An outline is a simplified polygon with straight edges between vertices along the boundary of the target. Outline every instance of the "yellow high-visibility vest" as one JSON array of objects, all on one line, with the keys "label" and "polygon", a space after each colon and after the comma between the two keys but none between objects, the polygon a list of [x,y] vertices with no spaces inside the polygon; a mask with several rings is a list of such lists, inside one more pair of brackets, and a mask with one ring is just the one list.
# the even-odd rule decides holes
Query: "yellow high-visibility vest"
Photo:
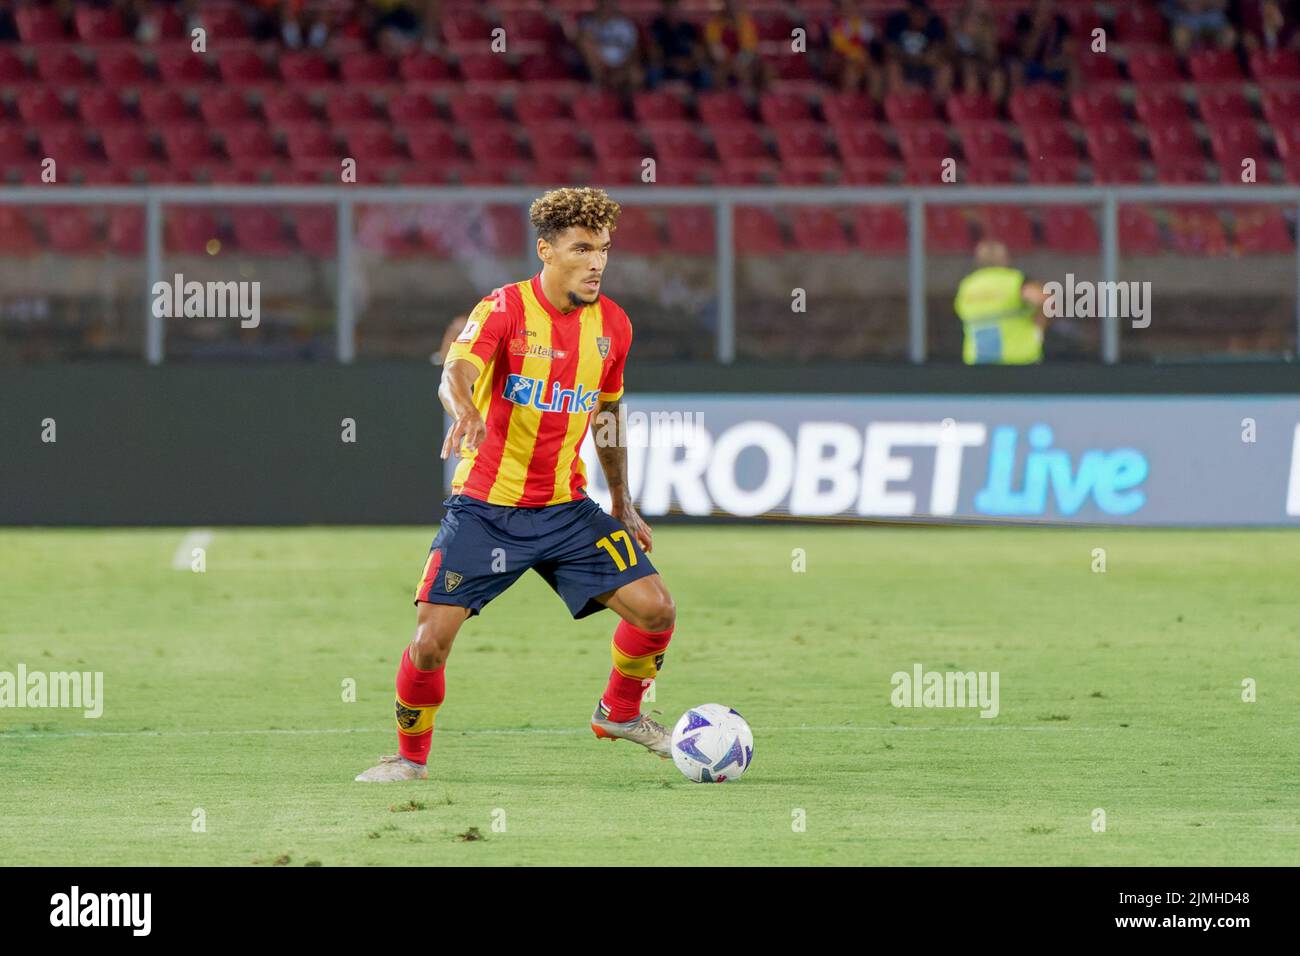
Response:
[{"label": "yellow high-visibility vest", "polygon": [[1021,295],[1025,277],[1021,271],[1004,267],[984,267],[976,270],[965,277],[960,284],[953,306],[964,327],[963,360],[966,364],[1032,364],[1042,361],[1042,331],[1033,320],[1035,308],[1024,302]]}]

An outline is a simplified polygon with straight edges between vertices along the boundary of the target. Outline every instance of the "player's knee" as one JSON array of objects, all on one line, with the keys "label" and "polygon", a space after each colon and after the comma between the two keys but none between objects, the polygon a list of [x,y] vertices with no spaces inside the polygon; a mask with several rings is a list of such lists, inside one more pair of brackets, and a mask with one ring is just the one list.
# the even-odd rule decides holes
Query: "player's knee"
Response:
[{"label": "player's knee", "polygon": [[454,631],[438,626],[437,622],[421,620],[418,625],[415,636],[411,644],[411,658],[417,668],[423,670],[437,669],[445,663],[449,654],[454,636]]},{"label": "player's knee", "polygon": [[672,629],[675,625],[675,606],[671,597],[665,593],[656,597],[648,606],[642,609],[642,629],[652,632],[662,632]]}]

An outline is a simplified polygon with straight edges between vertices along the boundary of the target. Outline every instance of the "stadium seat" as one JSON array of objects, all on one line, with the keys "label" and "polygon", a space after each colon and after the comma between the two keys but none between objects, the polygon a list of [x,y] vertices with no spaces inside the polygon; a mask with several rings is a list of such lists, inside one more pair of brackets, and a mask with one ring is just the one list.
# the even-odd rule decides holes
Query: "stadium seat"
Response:
[{"label": "stadium seat", "polygon": [[664,91],[637,92],[632,98],[633,115],[641,123],[662,121],[685,120],[689,115],[686,105],[680,97]]},{"label": "stadium seat", "polygon": [[708,141],[700,134],[697,124],[685,121],[646,124],[645,129],[655,147],[655,154],[660,158],[660,166],[676,159],[693,162],[714,162],[716,158]]},{"label": "stadium seat", "polygon": [[81,118],[89,125],[96,127],[136,122],[135,118],[128,111],[115,91],[111,88],[90,88],[79,94],[77,106]]},{"label": "stadium seat", "polygon": [[812,122],[780,126],[776,130],[776,141],[777,153],[784,165],[798,164],[802,160],[819,160],[831,157],[833,153],[830,142],[826,138],[824,125]]},{"label": "stadium seat", "polygon": [[1280,209],[1258,206],[1247,206],[1236,211],[1234,232],[1238,251],[1246,255],[1266,255],[1291,254],[1295,248],[1295,241]]},{"label": "stadium seat", "polygon": [[1212,83],[1239,82],[1244,78],[1235,52],[1216,48],[1205,48],[1191,52],[1188,63],[1189,70],[1194,80],[1199,83]]},{"label": "stadium seat", "polygon": [[279,71],[284,80],[290,83],[306,85],[326,84],[334,82],[333,72],[328,61],[318,53],[310,51],[287,51],[280,53],[278,60]]},{"label": "stadium seat", "polygon": [[1143,158],[1141,143],[1128,123],[1107,123],[1084,128],[1084,133],[1089,155],[1095,161],[1106,162],[1139,160]]},{"label": "stadium seat", "polygon": [[[772,172],[775,167],[758,127],[751,123],[736,123],[712,127],[715,145],[725,173],[728,177],[741,176],[758,176]],[[729,178],[729,182],[737,182],[736,178]]]},{"label": "stadium seat", "polygon": [[968,123],[986,121],[995,121],[1000,118],[997,103],[986,94],[965,92],[950,95],[946,102],[946,114],[952,123]]},{"label": "stadium seat", "polygon": [[1262,103],[1264,115],[1275,130],[1289,126],[1300,125],[1300,87],[1274,87],[1263,90]]},{"label": "stadium seat", "polygon": [[318,258],[326,259],[333,258],[337,253],[337,215],[335,209],[329,207],[301,206],[293,209],[290,214],[290,221],[295,239],[300,247],[306,252]]},{"label": "stadium seat", "polygon": [[19,115],[27,124],[44,125],[72,120],[72,115],[61,95],[51,87],[38,86],[21,89],[18,93],[16,100]]},{"label": "stadium seat", "polygon": [[733,232],[736,253],[740,255],[771,255],[785,253],[787,246],[780,224],[772,212],[764,208],[749,206],[739,206],[734,209]]},{"label": "stadium seat", "polygon": [[1075,160],[1080,154],[1078,144],[1068,126],[1062,122],[1038,124],[1025,128],[1023,132],[1026,155],[1031,164],[1038,160],[1051,159],[1060,159]]},{"label": "stadium seat", "polygon": [[422,164],[439,164],[456,162],[466,158],[450,129],[446,124],[439,122],[426,122],[403,127],[402,133],[405,137],[408,149],[413,159]]},{"label": "stadium seat", "polygon": [[1168,185],[1187,185],[1202,184],[1209,181],[1206,165],[1203,159],[1157,159],[1155,166],[1157,183]]},{"label": "stadium seat", "polygon": [[[743,99],[735,92],[706,92],[697,96],[696,107],[701,118],[708,126],[749,121],[750,115]],[[577,102],[575,102],[575,115],[577,115]]]},{"label": "stadium seat", "polygon": [[440,116],[433,100],[426,92],[415,90],[405,90],[394,93],[387,103],[388,113],[394,123],[404,125],[439,120]]},{"label": "stadium seat", "polygon": [[978,210],[976,220],[983,236],[995,238],[1005,243],[1009,251],[1017,254],[1035,251],[1040,245],[1035,237],[1033,223],[1025,209],[1019,206],[1001,205],[985,206]]},{"label": "stadium seat", "polygon": [[865,253],[884,255],[904,255],[908,250],[908,225],[902,209],[896,206],[872,205],[856,207],[851,219],[852,232],[858,248]]},{"label": "stadium seat", "polygon": [[1080,44],[1076,57],[1076,62],[1082,84],[1089,87],[1123,82],[1118,59],[1113,52],[1092,53],[1089,44]]},{"label": "stadium seat", "polygon": [[465,54],[460,57],[457,65],[460,73],[466,81],[481,83],[502,83],[514,79],[513,72],[508,62],[501,56],[490,53],[481,54]]},{"label": "stadium seat", "polygon": [[158,158],[155,154],[147,132],[139,125],[107,127],[101,131],[101,139],[106,156],[111,163],[124,169],[156,162]]},{"label": "stadium seat", "polygon": [[8,206],[0,206],[0,254],[12,257],[24,257],[37,254],[41,247],[32,226],[29,211],[22,207]]},{"label": "stadium seat", "polygon": [[937,120],[938,116],[934,101],[927,92],[915,90],[887,94],[884,101],[884,111],[887,119],[895,126]]},{"label": "stadium seat", "polygon": [[481,49],[492,40],[492,30],[498,26],[477,10],[449,6],[443,13],[441,21],[442,32],[450,49]]},{"label": "stadium seat", "polygon": [[650,152],[642,141],[637,130],[629,121],[608,121],[593,125],[590,130],[594,155],[603,162],[633,160],[638,161],[649,156]]},{"label": "stadium seat", "polygon": [[1077,122],[1085,126],[1116,122],[1124,122],[1126,118],[1125,107],[1117,92],[1112,89],[1090,89],[1084,88],[1070,97],[1071,112]]},{"label": "stadium seat", "polygon": [[114,254],[133,257],[142,255],[145,250],[146,239],[145,232],[145,215],[143,209],[131,207],[111,207],[108,212],[107,235],[108,250]]},{"label": "stadium seat", "polygon": [[[1176,121],[1151,124],[1148,131],[1150,152],[1156,162],[1166,164],[1203,158],[1204,152],[1192,124],[1184,118]],[[1118,158],[1134,158],[1132,157],[1114,157]]]},{"label": "stadium seat", "polygon": [[1115,41],[1127,45],[1152,45],[1161,46],[1166,43],[1166,23],[1163,14],[1155,6],[1138,3],[1129,3],[1118,9],[1114,20]]},{"label": "stadium seat", "polygon": [[292,252],[292,246],[285,235],[284,223],[278,211],[266,208],[240,205],[231,210],[231,222],[235,240],[240,251],[256,255],[281,256]]},{"label": "stadium seat", "polygon": [[252,50],[235,48],[224,52],[220,57],[218,65],[222,82],[232,86],[247,86],[268,85],[276,80],[274,69],[260,54]]},{"label": "stadium seat", "polygon": [[794,209],[791,225],[792,236],[796,247],[802,252],[815,253],[846,253],[852,251],[853,245],[836,208],[821,206],[799,206]]},{"label": "stadium seat", "polygon": [[516,126],[511,122],[501,121],[494,123],[484,123],[468,128],[466,132],[470,153],[473,159],[480,164],[518,163],[527,160],[527,155],[516,134]]},{"label": "stadium seat", "polygon": [[269,121],[275,125],[311,122],[315,120],[316,114],[311,102],[302,91],[290,88],[271,91],[262,101],[262,110]]},{"label": "stadium seat", "polygon": [[1014,160],[1017,151],[1008,127],[1002,122],[982,122],[964,123],[957,126],[958,137],[962,145],[963,152],[967,160],[984,164],[1000,160]]},{"label": "stadium seat", "polygon": [[1210,127],[1211,146],[1216,160],[1222,168],[1224,181],[1241,181],[1242,163],[1244,159],[1254,159],[1256,166],[1256,174],[1259,181],[1265,181],[1267,177],[1265,170],[1268,154],[1255,122],[1247,119],[1238,122],[1219,124]]},{"label": "stadium seat", "polygon": [[158,52],[156,58],[157,67],[163,82],[173,87],[189,86],[211,82],[212,76],[208,67],[208,60],[191,52],[187,48],[163,49]]},{"label": "stadium seat", "polygon": [[238,40],[247,38],[249,34],[248,25],[242,12],[235,6],[207,4],[199,10],[199,20],[206,29],[209,37],[224,40]]},{"label": "stadium seat", "polygon": [[1063,95],[1053,87],[1042,84],[1018,87],[1008,98],[1008,110],[1011,117],[1018,125],[1025,126],[1041,123],[1055,123],[1061,119]]},{"label": "stadium seat", "polygon": [[1054,206],[1043,209],[1044,240],[1047,247],[1055,252],[1076,255],[1097,255],[1100,250],[1100,239],[1096,221],[1092,213],[1087,207],[1075,206]]},{"label": "stadium seat", "polygon": [[821,110],[827,122],[834,126],[857,123],[871,122],[879,117],[874,100],[865,94],[833,92],[824,95],[821,101]]},{"label": "stadium seat", "polygon": [[1148,209],[1144,207],[1131,205],[1120,205],[1118,220],[1119,243],[1121,254],[1154,255],[1165,251],[1158,224]]},{"label": "stadium seat", "polygon": [[100,252],[104,245],[89,214],[84,208],[75,206],[54,206],[44,209],[44,217],[50,248],[55,252],[70,255],[91,255]]},{"label": "stadium seat", "polygon": [[513,113],[519,122],[526,124],[556,120],[568,121],[571,117],[571,111],[563,98],[546,89],[537,89],[521,88],[516,92],[512,104]]},{"label": "stadium seat", "polygon": [[1093,178],[1096,184],[1107,185],[1129,185],[1143,183],[1143,162],[1133,159],[1118,159],[1095,160],[1092,164]]},{"label": "stadium seat", "polygon": [[155,126],[160,126],[193,119],[188,103],[177,91],[164,87],[141,89],[138,102],[139,112],[144,121]]},{"label": "stadium seat", "polygon": [[629,206],[623,210],[620,216],[616,233],[617,246],[620,254],[645,255],[655,255],[664,252],[664,240],[660,232],[659,225],[645,206]]},{"label": "stadium seat", "polygon": [[1300,53],[1287,49],[1277,50],[1257,50],[1252,52],[1249,58],[1250,70],[1255,79],[1264,84],[1281,83],[1292,83],[1300,81]]},{"label": "stadium seat", "polygon": [[119,89],[130,86],[152,86],[152,81],[135,49],[131,47],[108,47],[97,51],[97,69],[102,82],[113,88]]},{"label": "stadium seat", "polygon": [[44,6],[21,6],[16,9],[13,14],[20,38],[24,44],[60,43],[71,39],[66,33],[61,15],[56,8]]},{"label": "stadium seat", "polygon": [[220,239],[220,231],[211,210],[202,207],[184,206],[175,206],[167,209],[164,218],[164,243],[166,251],[194,255],[206,254],[207,244],[211,239]]},{"label": "stadium seat", "polygon": [[927,252],[938,254],[968,254],[972,248],[970,225],[963,210],[950,206],[931,206],[925,208],[926,229],[925,244]]},{"label": "stadium seat", "polygon": [[442,84],[454,79],[454,72],[448,63],[442,58],[432,54],[416,52],[405,55],[398,61],[398,72],[404,82],[410,84]]},{"label": "stadium seat", "polygon": [[898,129],[898,139],[899,149],[904,159],[908,161],[925,158],[941,159],[953,156],[953,149],[945,126],[937,122],[913,122],[905,125]]},{"label": "stadium seat", "polygon": [[1187,123],[1189,119],[1186,103],[1177,89],[1166,87],[1155,87],[1148,89],[1139,89],[1135,91],[1135,111],[1139,119],[1148,126],[1173,123]]},{"label": "stadium seat", "polygon": [[26,83],[29,79],[27,68],[22,59],[9,49],[0,46],[0,83],[7,84],[13,84]]},{"label": "stadium seat", "polygon": [[1031,158],[1028,162],[1028,177],[1030,182],[1039,185],[1070,185],[1077,184],[1080,178],[1081,165],[1076,159],[1058,158],[1035,159]]},{"label": "stadium seat", "polygon": [[453,93],[448,97],[448,106],[450,115],[456,122],[466,126],[501,122],[507,117],[499,105],[496,96],[484,90],[461,90]]},{"label": "stadium seat", "polygon": [[716,223],[714,211],[711,207],[682,206],[666,208],[665,213],[669,248],[677,254],[704,256],[712,254],[716,248]]},{"label": "stadium seat", "polygon": [[1213,125],[1225,122],[1232,122],[1252,118],[1252,109],[1240,86],[1211,86],[1199,88],[1197,92],[1197,104],[1200,115],[1206,123]]},{"label": "stadium seat", "polygon": [[40,145],[44,156],[54,158],[58,164],[77,164],[96,161],[97,157],[88,144],[84,131],[79,124],[70,124],[42,128],[39,132]]},{"label": "stadium seat", "polygon": [[74,24],[77,37],[84,44],[99,44],[114,43],[128,39],[124,21],[119,10],[112,8],[105,9],[78,4],[74,12]]},{"label": "stadium seat", "polygon": [[811,106],[807,98],[794,93],[764,93],[759,100],[759,114],[763,122],[774,127],[790,124],[801,124],[810,122],[814,119]]},{"label": "stadium seat", "polygon": [[394,82],[396,76],[393,63],[387,56],[381,53],[362,51],[354,51],[343,55],[339,61],[339,70],[342,81],[349,86],[388,84]]},{"label": "stadium seat", "polygon": [[219,158],[212,142],[208,127],[201,123],[193,122],[174,122],[162,127],[160,131],[165,151],[173,166],[190,168],[215,163]]},{"label": "stadium seat", "polygon": [[284,129],[287,152],[297,167],[323,168],[327,166],[338,166],[339,155],[331,131],[323,125],[313,122],[288,125]]},{"label": "stadium seat", "polygon": [[263,167],[277,160],[274,142],[266,126],[259,122],[243,122],[221,128],[220,132],[226,152],[236,166],[251,168]]},{"label": "stadium seat", "polygon": [[221,87],[203,91],[198,100],[200,113],[204,121],[212,126],[223,126],[257,119],[257,114],[242,91]]},{"label": "stadium seat", "polygon": [[603,123],[624,121],[626,116],[621,99],[614,93],[607,91],[593,91],[589,94],[576,97],[572,103],[573,116],[581,125],[590,126]]},{"label": "stadium seat", "polygon": [[1127,61],[1128,72],[1134,82],[1145,85],[1152,84],[1181,82],[1183,78],[1177,58],[1170,48],[1140,48],[1129,51]]},{"label": "stadium seat", "polygon": [[369,95],[360,89],[350,88],[343,88],[330,92],[325,101],[325,114],[330,123],[338,125],[378,121],[382,119],[381,112]]},{"label": "stadium seat", "polygon": [[1226,256],[1230,251],[1226,233],[1219,217],[1213,210],[1192,207],[1172,210],[1170,217],[1170,230],[1173,252],[1185,256]]}]

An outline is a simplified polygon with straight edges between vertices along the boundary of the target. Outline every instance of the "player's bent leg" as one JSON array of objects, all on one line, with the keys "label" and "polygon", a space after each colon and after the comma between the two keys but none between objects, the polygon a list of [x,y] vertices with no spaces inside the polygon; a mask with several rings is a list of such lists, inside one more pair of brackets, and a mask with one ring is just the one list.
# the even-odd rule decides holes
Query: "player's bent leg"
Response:
[{"label": "player's bent leg", "polygon": [[653,573],[596,598],[621,616],[611,643],[612,668],[606,689],[592,718],[591,725],[595,736],[606,739],[629,739],[666,758],[670,753],[670,733],[666,728],[640,713],[640,703],[645,689],[655,678],[663,665],[665,653],[675,625],[675,606],[660,575]]},{"label": "player's bent leg", "polygon": [[427,763],[436,713],[445,698],[445,664],[455,637],[470,612],[465,606],[423,603],[418,604],[417,630],[413,640],[403,651],[396,679],[395,715],[400,753],[382,758],[380,763],[354,778],[362,782],[389,782],[427,778]]}]

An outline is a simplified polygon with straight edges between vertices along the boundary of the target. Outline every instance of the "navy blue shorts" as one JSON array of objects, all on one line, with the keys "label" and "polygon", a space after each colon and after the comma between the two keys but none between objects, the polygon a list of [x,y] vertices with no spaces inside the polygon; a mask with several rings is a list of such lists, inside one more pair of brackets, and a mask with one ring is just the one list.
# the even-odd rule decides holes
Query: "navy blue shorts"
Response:
[{"label": "navy blue shorts", "polygon": [[657,571],[625,526],[588,498],[542,507],[529,508],[495,505],[462,495],[453,495],[444,502],[448,510],[432,545],[415,601],[468,607],[473,615],[514,583],[526,570],[533,569],[558,593],[576,620],[606,607],[594,598]]}]

